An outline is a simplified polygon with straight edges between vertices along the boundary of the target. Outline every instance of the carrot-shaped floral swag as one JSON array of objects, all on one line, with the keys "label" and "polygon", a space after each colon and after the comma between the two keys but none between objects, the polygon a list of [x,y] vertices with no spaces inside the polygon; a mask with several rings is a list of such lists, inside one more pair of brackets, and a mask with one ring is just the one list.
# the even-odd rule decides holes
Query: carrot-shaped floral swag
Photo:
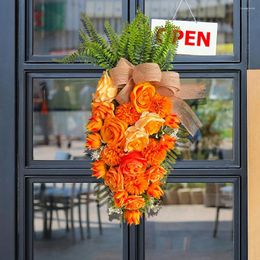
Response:
[{"label": "carrot-shaped floral swag", "polygon": [[190,135],[194,135],[200,126],[200,122],[191,109],[184,100],[202,98],[204,94],[204,87],[189,89],[181,86],[178,73],[170,71],[175,51],[177,46],[176,37],[177,28],[170,22],[166,23],[164,33],[157,39],[158,27],[153,33],[150,29],[149,18],[138,12],[136,19],[122,31],[122,35],[117,36],[109,24],[105,25],[108,42],[98,35],[87,17],[82,18],[85,31],[81,32],[82,45],[76,53],[64,60],[71,61],[75,58],[83,60],[92,59],[98,65],[106,69],[98,83],[96,92],[93,96],[92,109],[92,115],[86,125],[86,151],[92,155],[93,162],[92,169],[92,175],[103,183],[108,191],[109,214],[118,214],[129,224],[138,225],[143,214],[153,215],[158,212],[163,195],[168,173],[173,167],[179,153],[177,149],[178,144],[182,139],[183,135],[179,135],[186,128]]}]

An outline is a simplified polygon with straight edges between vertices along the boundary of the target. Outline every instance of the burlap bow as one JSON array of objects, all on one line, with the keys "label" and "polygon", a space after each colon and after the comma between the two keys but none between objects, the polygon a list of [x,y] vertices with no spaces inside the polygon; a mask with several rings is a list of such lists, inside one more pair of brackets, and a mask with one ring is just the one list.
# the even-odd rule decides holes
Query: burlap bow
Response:
[{"label": "burlap bow", "polygon": [[177,114],[182,123],[189,133],[193,136],[201,126],[201,122],[189,106],[184,100],[191,99],[199,99],[205,97],[205,85],[181,85],[180,82],[179,74],[175,72],[162,72],[158,64],[154,63],[145,63],[135,66],[125,59],[121,58],[116,66],[110,70],[110,75],[115,85],[122,89],[117,96],[116,99],[120,104],[128,102],[130,93],[135,85],[140,83],[149,82],[157,87],[157,92],[161,95],[169,97],[173,103],[173,113]]}]

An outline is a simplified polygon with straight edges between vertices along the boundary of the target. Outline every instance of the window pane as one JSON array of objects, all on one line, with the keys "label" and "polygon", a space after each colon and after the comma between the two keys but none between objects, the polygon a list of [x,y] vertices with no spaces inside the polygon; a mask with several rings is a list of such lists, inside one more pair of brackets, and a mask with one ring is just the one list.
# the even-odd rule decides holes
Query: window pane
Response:
[{"label": "window pane", "polygon": [[104,27],[103,27],[105,20],[108,20],[116,31],[119,32],[122,25],[122,0],[33,0],[33,54],[40,55],[64,55],[74,51],[79,45],[79,30],[81,26],[80,19],[81,12],[87,14],[91,19],[95,27],[100,34],[104,33]]},{"label": "window pane", "polygon": [[94,195],[94,186],[97,184],[63,183],[34,183],[34,227],[33,244],[34,260],[80,260],[84,259],[93,260],[100,260],[105,258],[109,260],[122,260],[122,227],[119,220],[109,221],[108,217],[106,204],[99,206]]},{"label": "window pane", "polygon": [[162,207],[158,215],[147,219],[145,230],[145,249],[146,259],[153,260],[167,260],[171,259],[180,260],[222,260],[220,259],[230,260],[234,260],[233,217],[233,201],[234,193],[232,184],[202,183],[183,183],[181,184],[169,184]]},{"label": "window pane", "polygon": [[[204,22],[218,22],[218,30],[217,55],[233,55],[233,4],[233,0],[189,0],[188,2],[195,17],[197,21]],[[152,18],[163,19],[172,19],[174,15],[176,9],[179,4],[179,1],[165,0],[158,1],[156,0],[145,0],[145,13]],[[184,1],[183,1],[176,16],[176,20],[193,20],[188,7]]]}]

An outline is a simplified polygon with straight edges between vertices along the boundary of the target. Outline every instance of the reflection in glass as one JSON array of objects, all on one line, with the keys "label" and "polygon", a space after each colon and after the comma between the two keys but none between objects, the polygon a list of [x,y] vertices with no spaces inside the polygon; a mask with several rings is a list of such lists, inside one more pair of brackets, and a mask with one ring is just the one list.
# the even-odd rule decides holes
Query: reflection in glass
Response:
[{"label": "reflection in glass", "polygon": [[[197,21],[204,22],[218,22],[217,52],[218,55],[233,55],[233,0],[189,0],[188,2],[195,17]],[[176,9],[179,4],[179,1],[165,0],[145,0],[145,13],[152,18],[163,19],[172,19],[174,15]],[[188,7],[184,1],[183,1],[176,16],[176,20],[193,20]]]},{"label": "reflection in glass", "polygon": [[108,20],[117,33],[121,30],[122,23],[122,0],[33,0],[33,54],[40,55],[53,55],[55,56],[68,54],[76,50],[79,45],[79,30],[81,26],[80,20],[80,16],[83,12],[88,15],[99,33],[104,33],[104,22]]},{"label": "reflection in glass", "polygon": [[34,203],[33,207],[34,211],[34,229],[33,244],[34,260],[80,260],[84,259],[93,260],[105,259],[110,260],[122,260],[122,227],[117,219],[109,222],[106,205],[103,201],[97,202],[94,192],[94,188],[95,184],[79,183],[34,183]]},{"label": "reflection in glass", "polygon": [[158,215],[147,219],[145,230],[145,251],[146,259],[153,260],[167,260],[171,259],[180,260],[234,260],[233,229],[233,195],[234,193],[232,184],[202,183],[184,183],[182,184],[169,184],[162,207]]}]

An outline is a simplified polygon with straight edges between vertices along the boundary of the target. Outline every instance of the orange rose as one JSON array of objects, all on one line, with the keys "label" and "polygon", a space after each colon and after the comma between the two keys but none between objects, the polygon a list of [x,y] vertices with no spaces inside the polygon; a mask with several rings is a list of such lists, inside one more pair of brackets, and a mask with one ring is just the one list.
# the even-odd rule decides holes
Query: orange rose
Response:
[{"label": "orange rose", "polygon": [[157,199],[160,199],[163,195],[164,193],[160,186],[161,183],[159,182],[155,182],[151,184],[148,188],[147,193],[148,195],[153,197]]},{"label": "orange rose", "polygon": [[132,195],[128,197],[125,201],[125,208],[128,210],[137,210],[143,208],[145,205],[145,201],[143,197],[139,196]]},{"label": "orange rose", "polygon": [[131,102],[132,102],[137,112],[141,113],[145,111],[148,111],[150,107],[153,96],[154,98],[155,92],[155,87],[149,83],[147,82],[145,83],[143,83],[136,85],[130,95]]},{"label": "orange rose", "polygon": [[149,141],[149,137],[147,133],[146,133],[144,129],[137,128],[136,126],[132,126],[128,128],[125,133],[126,136],[125,151],[128,152],[135,150],[136,151],[141,151],[148,145]]},{"label": "orange rose", "polygon": [[96,132],[100,130],[102,126],[103,123],[101,118],[93,117],[89,120],[89,121],[86,126],[87,131],[94,132]]},{"label": "orange rose", "polygon": [[151,182],[155,182],[160,180],[164,177],[167,172],[166,171],[163,167],[159,166],[151,166],[146,172],[145,174],[147,177]]},{"label": "orange rose", "polygon": [[168,126],[172,128],[179,128],[180,121],[177,116],[178,115],[172,114],[170,115],[168,115],[165,119],[165,125]]},{"label": "orange rose", "polygon": [[174,149],[175,143],[176,143],[176,139],[177,138],[173,137],[170,136],[166,134],[162,136],[160,140],[160,144],[167,150],[171,150]]},{"label": "orange rose", "polygon": [[119,171],[125,176],[130,176],[134,177],[144,173],[146,171],[147,163],[146,159],[143,157],[142,153],[141,153],[137,151],[132,151],[122,157],[120,163],[119,167]]},{"label": "orange rose", "polygon": [[106,101],[111,103],[116,96],[118,91],[118,89],[114,84],[109,76],[107,71],[104,71],[103,74],[98,83],[96,92],[94,98],[94,102],[104,102]]},{"label": "orange rose", "polygon": [[130,194],[135,195],[139,195],[143,193],[147,190],[148,186],[148,179],[144,177],[146,176],[144,174],[140,174],[135,177],[131,177],[127,176],[124,178],[125,182],[124,181],[125,186],[125,190]]},{"label": "orange rose", "polygon": [[131,103],[124,103],[126,104],[122,104],[117,107],[115,113],[116,117],[125,122],[129,125],[133,125],[140,117],[140,113],[138,113]]},{"label": "orange rose", "polygon": [[122,190],[121,191],[117,191],[114,195],[113,198],[114,196],[114,203],[117,208],[121,208],[125,203],[126,200],[128,196],[128,193],[126,191]]},{"label": "orange rose", "polygon": [[143,112],[140,118],[136,123],[135,126],[139,128],[144,128],[149,135],[151,135],[157,133],[163,125],[165,121],[165,120],[161,118],[156,114],[155,113]]},{"label": "orange rose", "polygon": [[162,96],[158,94],[157,94],[153,97],[149,110],[151,112],[153,112],[157,114],[161,117],[164,118],[168,115],[170,114],[172,108],[172,104],[169,98],[164,96]]},{"label": "orange rose", "polygon": [[110,190],[113,192],[115,192],[119,190],[123,190],[124,184],[124,178],[122,174],[115,168],[111,167],[105,175],[104,179],[105,185],[109,186]]},{"label": "orange rose", "polygon": [[122,153],[123,155],[123,151],[119,148],[115,146],[108,145],[107,144],[103,150],[102,150],[101,154],[101,158],[107,165],[111,166],[115,166],[119,164],[120,162],[120,158]]},{"label": "orange rose", "polygon": [[127,222],[129,225],[133,224],[137,225],[140,224],[140,218],[142,217],[142,213],[138,210],[126,210],[124,213],[124,217]]},{"label": "orange rose", "polygon": [[114,105],[113,103],[105,102],[93,102],[92,105],[92,113],[93,117],[103,119],[103,120],[107,117],[112,116],[114,115],[113,110],[114,112]]},{"label": "orange rose", "polygon": [[104,178],[105,175],[107,170],[106,171],[106,166],[104,162],[100,160],[96,161],[91,164],[93,165],[92,168],[92,176],[96,177],[97,179],[102,178]]},{"label": "orange rose", "polygon": [[94,150],[100,148],[101,144],[102,144],[101,140],[101,136],[97,133],[92,133],[94,134],[88,134],[86,138],[86,148],[91,149],[89,150]]},{"label": "orange rose", "polygon": [[125,131],[127,127],[127,124],[124,122],[115,117],[109,117],[105,120],[104,124],[101,129],[101,135],[104,142],[111,145],[119,145],[125,138]]}]

